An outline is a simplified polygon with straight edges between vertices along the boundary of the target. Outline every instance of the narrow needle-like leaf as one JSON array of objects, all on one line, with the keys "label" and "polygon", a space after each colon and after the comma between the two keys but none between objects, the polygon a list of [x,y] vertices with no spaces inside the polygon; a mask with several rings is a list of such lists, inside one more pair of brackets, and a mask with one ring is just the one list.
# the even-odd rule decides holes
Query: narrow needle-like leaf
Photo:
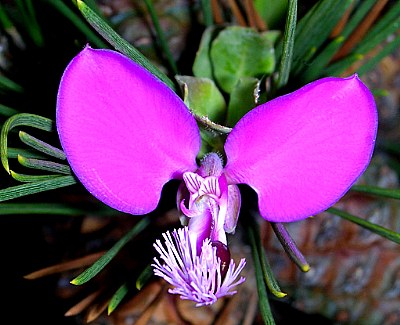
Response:
[{"label": "narrow needle-like leaf", "polygon": [[48,175],[29,175],[17,173],[11,170],[10,171],[11,177],[20,182],[35,182],[47,180],[50,180],[56,177],[60,177],[61,176],[56,174]]},{"label": "narrow needle-like leaf", "polygon": [[283,44],[282,53],[279,66],[278,74],[278,78],[276,82],[276,90],[286,85],[288,81],[291,67],[295,36],[297,15],[297,0],[290,0],[289,2],[288,13],[285,28],[283,40]]},{"label": "narrow needle-like leaf", "polygon": [[288,255],[297,266],[304,272],[308,272],[310,268],[309,265],[291,237],[287,230],[282,223],[271,223],[273,229],[277,237]]},{"label": "narrow needle-like leaf", "polygon": [[174,90],[175,86],[173,82],[162,72],[154,65],[142,54],[134,47],[125,40],[118,34],[100,17],[82,1],[78,0],[76,1],[78,8],[82,14],[88,22],[93,28],[111,44],[114,48],[127,56],[145,68],[162,81],[169,87]]},{"label": "narrow needle-like leaf", "polygon": [[69,166],[67,165],[54,162],[50,161],[32,158],[27,158],[20,155],[18,157],[18,162],[25,167],[30,168],[48,171],[62,174],[69,175],[71,174],[71,170]]},{"label": "narrow needle-like leaf", "polygon": [[211,26],[213,23],[213,17],[212,13],[211,0],[201,0],[202,9],[203,19],[205,26]]},{"label": "narrow needle-like leaf", "polygon": [[260,259],[253,230],[251,227],[248,227],[248,234],[250,239],[251,245],[254,264],[257,288],[259,299],[259,306],[261,315],[264,321],[264,324],[269,325],[275,325],[275,323],[270,306],[265,285]]},{"label": "narrow needle-like leaf", "polygon": [[14,128],[18,126],[27,126],[50,132],[53,128],[53,124],[52,120],[37,115],[25,113],[20,113],[13,116],[7,119],[3,126],[1,130],[0,141],[0,149],[1,161],[6,171],[10,173],[9,165],[8,160],[8,133]]},{"label": "narrow needle-like leaf", "polygon": [[106,43],[101,40],[80,17],[73,12],[63,1],[57,0],[45,0],[53,6],[62,14],[68,19],[86,36],[89,41],[94,44],[100,48],[107,48]]},{"label": "narrow needle-like leaf", "polygon": [[16,109],[0,104],[0,115],[6,116],[7,117],[11,117],[11,116],[16,114],[19,112]]},{"label": "narrow needle-like leaf", "polygon": [[366,220],[350,214],[344,211],[334,208],[330,208],[326,211],[356,224],[372,232],[390,240],[400,245],[400,234],[373,223]]},{"label": "narrow needle-like leaf", "polygon": [[90,267],[83,272],[77,277],[71,281],[72,284],[77,285],[81,285],[87,282],[97,275],[117,254],[127,243],[149,225],[150,222],[148,218],[144,218],[140,221],[126,234],[116,243],[114,245],[111,249],[100,258]]},{"label": "narrow needle-like leaf", "polygon": [[287,294],[281,291],[279,284],[276,280],[270,265],[267,259],[264,248],[263,248],[261,240],[259,233],[259,228],[256,222],[252,222],[251,226],[251,230],[253,235],[261,267],[265,282],[268,288],[273,295],[279,298],[284,298]]},{"label": "narrow needle-like leaf", "polygon": [[26,215],[30,214],[35,215],[46,215],[44,214],[58,215],[77,216],[81,215],[94,214],[102,216],[115,216],[115,210],[108,207],[104,205],[98,208],[88,207],[75,207],[70,204],[56,203],[23,203],[19,202],[17,203],[0,203],[0,215]]},{"label": "narrow needle-like leaf", "polygon": [[7,188],[0,190],[0,202],[9,200],[24,196],[55,189],[75,184],[76,182],[75,178],[71,175],[67,176],[63,176],[55,177],[53,178],[54,179],[28,183]]},{"label": "narrow needle-like leaf", "polygon": [[360,185],[355,185],[350,189],[353,191],[379,196],[383,197],[396,199],[400,199],[400,191],[399,189],[395,189],[376,187],[372,186]]},{"label": "narrow needle-like leaf", "polygon": [[25,132],[21,131],[20,130],[19,135],[19,136],[22,142],[31,147],[39,151],[51,156],[65,161],[66,157],[63,151],[47,143],[32,136]]},{"label": "narrow needle-like leaf", "polygon": [[152,268],[150,264],[141,272],[136,281],[136,288],[137,290],[141,290],[151,277],[153,274]]},{"label": "narrow needle-like leaf", "polygon": [[110,301],[108,305],[108,307],[107,312],[109,316],[117,307],[128,292],[128,286],[125,282],[125,284],[121,285],[119,289],[115,292]]}]

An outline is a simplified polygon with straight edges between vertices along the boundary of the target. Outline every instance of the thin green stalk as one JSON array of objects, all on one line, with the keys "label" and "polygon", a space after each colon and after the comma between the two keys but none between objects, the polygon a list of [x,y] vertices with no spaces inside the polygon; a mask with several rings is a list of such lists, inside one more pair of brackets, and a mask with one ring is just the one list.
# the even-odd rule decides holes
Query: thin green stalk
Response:
[{"label": "thin green stalk", "polygon": [[10,200],[28,195],[34,194],[63,187],[75,184],[76,182],[75,178],[70,175],[68,176],[60,176],[52,178],[54,179],[28,183],[7,188],[0,190],[0,202]]},{"label": "thin green stalk", "polygon": [[45,154],[61,160],[65,160],[66,158],[65,153],[61,150],[47,143],[32,136],[25,132],[21,131],[19,133],[20,140],[27,145],[36,150]]},{"label": "thin green stalk", "polygon": [[259,234],[260,230],[256,222],[252,220],[250,227],[254,238],[254,242],[256,246],[260,264],[264,278],[264,281],[268,288],[271,293],[278,298],[284,298],[287,294],[282,291],[274,275],[271,267],[267,259],[264,248],[262,244],[261,239]]},{"label": "thin green stalk", "polygon": [[71,174],[71,170],[69,166],[65,164],[62,164],[50,161],[32,158],[27,158],[20,155],[18,157],[18,162],[23,166],[29,168],[43,170],[62,174],[69,175]]},{"label": "thin green stalk", "polygon": [[12,91],[20,93],[23,92],[23,87],[18,84],[10,79],[4,76],[0,75],[0,91],[2,88],[6,91]]},{"label": "thin green stalk", "polygon": [[211,1],[209,0],[201,0],[202,11],[203,15],[204,25],[208,27],[212,25],[213,25],[213,16],[212,12]]},{"label": "thin green stalk", "polygon": [[291,73],[296,76],[300,76],[304,69],[308,68],[309,61],[311,61],[312,57],[306,58],[307,54],[314,52],[315,53],[328,38],[332,30],[341,18],[343,14],[354,1],[355,0],[321,0],[311,9],[310,13],[300,20],[297,26]]},{"label": "thin green stalk", "polygon": [[296,25],[297,17],[297,0],[290,0],[289,2],[288,13],[285,28],[282,53],[280,60],[280,63],[278,71],[278,78],[276,82],[275,88],[278,89],[286,85],[288,81],[292,62],[293,51],[295,38]]},{"label": "thin green stalk", "polygon": [[254,265],[256,278],[257,288],[259,299],[259,306],[261,315],[264,321],[264,324],[269,325],[275,325],[275,323],[270,306],[269,302],[266,288],[263,275],[262,268],[260,261],[259,253],[258,252],[254,232],[253,234],[253,230],[249,225],[248,229],[248,233],[251,245]]},{"label": "thin green stalk", "polygon": [[7,116],[5,117],[10,117],[18,113],[18,111],[16,109],[0,104],[0,115]]},{"label": "thin green stalk", "polygon": [[293,262],[299,267],[302,272],[307,272],[311,269],[305,258],[298,248],[294,241],[291,237],[289,233],[286,229],[283,223],[270,223],[278,239],[282,245],[285,251]]},{"label": "thin green stalk", "polygon": [[27,126],[50,132],[53,130],[53,122],[49,119],[38,115],[26,113],[21,113],[12,116],[6,120],[2,127],[0,137],[0,147],[1,161],[5,169],[9,174],[8,151],[8,133],[14,128],[18,126]]},{"label": "thin green stalk", "polygon": [[54,215],[77,216],[82,215],[93,214],[101,216],[115,216],[115,210],[104,205],[98,208],[86,207],[85,208],[79,207],[74,207],[70,204],[64,203],[23,203],[20,202],[16,203],[0,203],[0,215]]},{"label": "thin green stalk", "polygon": [[108,315],[110,315],[117,307],[121,302],[128,292],[129,290],[127,283],[124,283],[124,284],[120,286],[118,290],[115,292],[110,301],[108,305],[107,312]]},{"label": "thin green stalk", "polygon": [[13,179],[14,179],[20,182],[24,182],[26,183],[33,182],[37,182],[46,180],[50,180],[56,177],[57,177],[61,176],[57,174],[47,175],[29,175],[17,173],[11,170],[10,173]]},{"label": "thin green stalk", "polygon": [[400,37],[399,35],[395,37],[395,39],[391,41],[387,44],[384,47],[380,52],[372,57],[360,67],[357,71],[360,76],[366,73],[371,70],[384,58],[392,53],[397,49],[399,48],[400,44]]},{"label": "thin green stalk", "polygon": [[41,47],[44,43],[44,39],[41,31],[40,26],[37,20],[35,11],[31,0],[15,0],[17,5],[19,9],[19,12],[21,16],[25,26],[24,26],[31,37],[36,46]]},{"label": "thin green stalk", "polygon": [[398,189],[383,188],[371,186],[361,185],[355,185],[351,187],[352,192],[353,191],[373,195],[387,198],[398,199],[400,200],[400,190]]},{"label": "thin green stalk", "polygon": [[388,239],[400,245],[400,234],[376,224],[370,222],[366,220],[350,214],[344,211],[334,208],[330,208],[326,211],[356,224],[380,236]]},{"label": "thin green stalk", "polygon": [[174,82],[170,79],[160,70],[154,65],[139,51],[133,46],[124,39],[117,33],[100,17],[81,0],[77,0],[76,3],[78,8],[82,14],[91,26],[102,36],[117,50],[124,54],[142,66],[172,89],[172,90],[176,90]]},{"label": "thin green stalk", "polygon": [[70,282],[75,285],[81,285],[87,282],[97,275],[117,254],[126,244],[143,230],[150,224],[149,218],[145,217],[140,221],[127,233],[117,242],[113,246],[113,247],[98,259],[93,265],[88,268],[77,277]]},{"label": "thin green stalk", "polygon": [[152,276],[153,274],[153,270],[151,264],[148,264],[145,269],[141,272],[136,281],[136,288],[137,290],[141,290],[148,281]]},{"label": "thin green stalk", "polygon": [[109,46],[104,42],[82,21],[80,17],[73,12],[63,1],[57,0],[44,0],[47,2],[59,11],[63,15],[73,23],[77,29],[79,29],[87,38],[89,42],[100,48],[106,48]]}]

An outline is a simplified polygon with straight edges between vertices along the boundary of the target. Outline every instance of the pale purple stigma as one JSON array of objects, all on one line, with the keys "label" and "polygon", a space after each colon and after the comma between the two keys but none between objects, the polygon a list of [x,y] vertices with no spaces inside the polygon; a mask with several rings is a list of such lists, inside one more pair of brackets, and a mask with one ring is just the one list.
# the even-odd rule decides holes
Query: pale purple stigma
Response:
[{"label": "pale purple stigma", "polygon": [[[232,258],[227,266],[226,256],[220,252],[222,249],[208,238],[204,239],[200,255],[197,251],[196,244],[191,242],[188,226],[170,232],[163,233],[164,240],[164,244],[158,239],[154,245],[163,263],[162,263],[155,257],[153,266],[154,274],[161,277],[174,287],[168,291],[171,293],[180,295],[181,299],[185,299],[194,301],[198,307],[215,303],[221,297],[234,295],[237,291],[232,290],[238,285],[245,281],[244,277],[237,278],[247,262],[242,258],[237,268]],[[218,255],[223,255],[223,262]],[[225,267],[221,267],[221,263],[225,263]]]}]

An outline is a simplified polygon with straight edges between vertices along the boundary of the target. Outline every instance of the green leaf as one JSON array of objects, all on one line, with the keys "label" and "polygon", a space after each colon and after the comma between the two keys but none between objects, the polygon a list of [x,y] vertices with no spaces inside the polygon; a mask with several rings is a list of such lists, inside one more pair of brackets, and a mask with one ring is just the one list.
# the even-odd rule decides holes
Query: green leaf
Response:
[{"label": "green leaf", "polygon": [[311,53],[315,53],[328,38],[332,30],[337,24],[354,0],[321,0],[298,22],[297,26],[296,35],[293,53],[292,74],[297,76],[302,74],[303,69],[308,67],[309,63],[312,59]]},{"label": "green leaf", "polygon": [[368,59],[357,71],[357,73],[361,76],[371,70],[384,58],[392,53],[397,49],[400,47],[400,35],[397,35],[394,39],[389,41],[388,43],[383,46],[383,49],[376,54],[371,58]]},{"label": "green leaf", "polygon": [[77,216],[91,214],[102,216],[115,216],[115,210],[104,205],[98,208],[88,207],[83,208],[79,207],[74,207],[70,204],[56,203],[23,203],[20,202],[16,203],[0,203],[0,215],[26,215],[30,214],[35,215],[56,215]]},{"label": "green leaf", "polygon": [[266,283],[268,288],[273,295],[279,298],[284,298],[287,294],[281,291],[279,284],[276,280],[265,253],[264,247],[263,247],[259,233],[260,231],[258,226],[255,221],[253,221],[251,227],[250,231],[253,237],[254,242],[253,243],[256,247],[260,265],[262,270],[262,275],[263,273],[265,283]]},{"label": "green leaf", "polygon": [[69,175],[71,174],[71,170],[69,166],[67,165],[54,162],[50,161],[32,158],[27,158],[20,155],[18,157],[18,162],[24,167],[36,169],[48,171],[62,174]]},{"label": "green leaf", "polygon": [[12,91],[20,93],[23,92],[23,87],[18,84],[10,79],[2,75],[0,75],[0,90],[2,89],[5,91]]},{"label": "green leaf", "polygon": [[355,185],[351,187],[352,192],[353,191],[374,195],[387,198],[400,199],[400,190],[398,189],[383,188],[371,186],[361,185]]},{"label": "green leaf", "polygon": [[7,117],[11,117],[13,115],[17,114],[18,112],[17,110],[7,106],[0,104],[0,115],[6,116]]},{"label": "green leaf", "polygon": [[287,84],[289,77],[292,61],[293,52],[295,36],[297,16],[297,0],[289,0],[289,4],[286,22],[284,34],[283,38],[282,53],[280,60],[278,72],[278,77],[274,86],[275,89],[279,89]]},{"label": "green leaf", "polygon": [[53,179],[36,182],[33,182],[21,185],[10,187],[0,190],[0,202],[9,200],[24,196],[55,189],[75,184],[77,182],[73,176],[55,176]]},{"label": "green leaf", "polygon": [[87,37],[88,41],[100,48],[108,48],[107,44],[102,41],[87,25],[84,21],[69,8],[63,1],[57,0],[44,0],[55,8],[63,15],[72,22],[74,26],[78,29]]},{"label": "green leaf", "polygon": [[141,290],[151,277],[152,277],[153,273],[152,266],[150,265],[148,265],[141,273],[138,277],[136,281],[136,286],[137,290]]},{"label": "green leaf", "polygon": [[344,43],[345,39],[342,35],[333,40],[330,44],[325,47],[322,52],[318,54],[316,58],[312,61],[309,67],[304,72],[301,76],[302,83],[308,83],[317,79],[322,76],[326,76],[326,70],[323,69],[329,64],[331,59],[343,43]]},{"label": "green leaf", "polygon": [[8,139],[7,141],[8,134],[12,129],[18,126],[27,126],[50,132],[53,130],[53,124],[52,120],[37,115],[25,113],[21,113],[13,116],[6,120],[2,128],[0,136],[0,147],[1,161],[3,166],[8,173],[10,172],[9,168],[8,157]]},{"label": "green leaf", "polygon": [[386,38],[395,33],[398,32],[400,23],[400,2],[395,2],[395,4],[389,8],[385,14],[376,22],[368,33],[366,37],[363,38],[354,50],[355,53],[359,53],[363,54],[367,53],[372,50],[378,45],[383,42]]},{"label": "green leaf", "polygon": [[268,32],[263,33],[259,33],[251,28],[232,26],[221,31],[212,43],[210,54],[216,80],[219,86],[227,93],[231,93],[234,87],[241,77],[251,77],[260,78],[265,75],[272,73],[275,67],[275,58],[273,44],[271,41],[271,37]]},{"label": "green leaf", "polygon": [[271,325],[275,325],[275,323],[270,306],[266,289],[264,281],[263,273],[259,255],[253,230],[248,226],[248,232],[250,240],[253,258],[255,271],[256,280],[257,288],[259,299],[259,304],[260,312],[265,324]]},{"label": "green leaf", "polygon": [[211,0],[201,0],[202,9],[203,17],[204,24],[207,26],[211,26],[213,23],[213,16],[212,11]]},{"label": "green leaf", "polygon": [[307,83],[324,76],[328,75],[324,69],[329,63],[339,49],[364,18],[371,8],[376,2],[376,0],[366,0],[358,4],[349,19],[341,33],[341,34],[334,39],[321,51],[317,55],[312,61],[308,67],[301,76],[302,83]]},{"label": "green leaf", "polygon": [[108,305],[108,309],[107,311],[109,316],[113,311],[114,311],[126,295],[128,292],[128,286],[126,283],[120,286],[120,287],[115,293],[112,297]]},{"label": "green leaf", "polygon": [[93,265],[88,268],[77,277],[71,281],[72,284],[77,285],[81,285],[87,282],[97,275],[118,253],[127,243],[137,235],[150,224],[149,218],[145,217],[140,221],[126,234],[117,242],[113,246],[113,247],[97,260]]},{"label": "green leaf", "polygon": [[260,16],[266,23],[269,29],[273,29],[279,27],[285,16],[287,10],[288,4],[288,0],[254,0],[254,4],[255,8]]},{"label": "green leaf", "polygon": [[25,132],[21,131],[19,133],[19,138],[20,138],[22,142],[36,150],[45,154],[65,161],[66,157],[63,151],[40,140],[32,136]]},{"label": "green leaf", "polygon": [[372,232],[390,240],[400,245],[400,234],[368,221],[335,208],[330,208],[326,211],[356,224]]},{"label": "green leaf", "polygon": [[0,23],[2,27],[6,30],[7,30],[14,27],[14,26],[9,17],[7,14],[7,13],[2,4],[0,2]]},{"label": "green leaf", "polygon": [[142,54],[134,47],[124,39],[117,33],[100,17],[81,0],[77,0],[77,5],[82,14],[91,26],[105,39],[117,50],[124,54],[142,66],[162,81],[169,87],[174,90],[175,86],[173,82],[162,72],[154,65]]},{"label": "green leaf", "polygon": [[18,8],[18,13],[21,18],[25,28],[27,32],[36,46],[40,47],[44,45],[44,39],[41,30],[40,26],[37,19],[32,0],[14,0]]},{"label": "green leaf", "polygon": [[215,36],[222,28],[215,26],[211,26],[206,28],[202,35],[198,51],[197,51],[193,65],[192,70],[195,77],[202,77],[214,80],[213,73],[213,68],[211,62],[210,53],[211,43]]},{"label": "green leaf", "polygon": [[233,127],[243,116],[258,104],[259,95],[260,89],[260,80],[256,78],[250,77],[241,77],[238,81],[232,90],[230,97],[229,102],[227,113],[227,123],[226,123],[229,127]]},{"label": "green leaf", "polygon": [[7,154],[9,159],[17,159],[19,155],[27,158],[31,158],[44,159],[46,158],[45,155],[44,155],[28,149],[16,148],[14,148],[8,147]]},{"label": "green leaf", "polygon": [[198,78],[190,76],[176,76],[177,81],[182,87],[184,95],[184,101],[188,108],[194,112],[197,116],[207,116],[212,122],[221,123],[224,121],[226,109],[226,104],[223,96],[218,89],[213,81],[207,78]]},{"label": "green leaf", "polygon": [[[363,38],[347,57],[334,63],[333,65],[328,68],[326,73],[330,75],[339,75],[345,71],[350,65],[359,60],[362,60],[368,54],[373,51],[382,43],[386,41],[388,37],[394,36],[399,29],[400,21],[400,2],[398,2],[390,8],[384,16],[380,18],[378,22],[368,32],[367,36]],[[378,54],[377,57],[372,57],[369,65],[366,69],[360,68],[361,72],[364,73],[374,66],[385,56],[393,51],[397,48],[398,38],[393,45],[389,43],[382,53]]]},{"label": "green leaf", "polygon": [[302,272],[308,272],[310,269],[310,267],[303,255],[300,251],[292,238],[285,227],[283,223],[270,223],[277,237],[285,251],[293,262],[299,267]]},{"label": "green leaf", "polygon": [[37,182],[46,180],[50,180],[54,178],[54,177],[61,176],[56,174],[48,175],[29,175],[17,173],[11,170],[10,171],[11,177],[20,182]]}]

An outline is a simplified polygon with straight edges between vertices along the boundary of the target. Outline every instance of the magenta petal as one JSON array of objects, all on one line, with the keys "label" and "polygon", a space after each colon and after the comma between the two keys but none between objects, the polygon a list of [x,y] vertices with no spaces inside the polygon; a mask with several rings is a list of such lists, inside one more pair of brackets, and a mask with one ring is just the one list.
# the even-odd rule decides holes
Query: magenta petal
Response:
[{"label": "magenta petal", "polygon": [[280,97],[256,108],[243,117],[228,136],[225,146],[227,157],[226,173],[229,183],[244,183],[249,185],[258,193],[260,214],[266,219],[275,222],[286,222],[300,220],[320,212],[332,205],[345,193],[366,168],[372,155],[377,131],[377,111],[372,94],[355,74],[347,79],[333,78],[325,78],[309,84],[297,91],[285,96]]},{"label": "magenta petal", "polygon": [[57,127],[63,149],[75,174],[87,189],[101,201],[118,210],[134,214],[145,214],[156,208],[163,185],[173,178],[181,178],[184,171],[192,171],[197,168],[195,159],[200,147],[199,130],[193,117],[179,97],[146,70],[126,57],[116,52],[108,50],[96,50],[86,47],[79,55],[74,58],[65,71],[60,84],[57,105]]}]

